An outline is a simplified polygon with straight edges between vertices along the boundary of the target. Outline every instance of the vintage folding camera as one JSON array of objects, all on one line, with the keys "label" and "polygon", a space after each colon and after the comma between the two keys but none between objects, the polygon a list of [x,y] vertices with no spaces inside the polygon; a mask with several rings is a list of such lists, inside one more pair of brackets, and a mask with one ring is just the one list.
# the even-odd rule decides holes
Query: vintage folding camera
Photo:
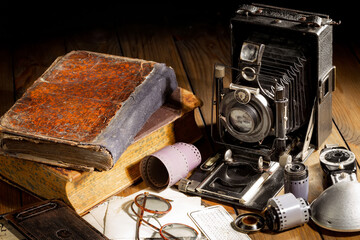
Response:
[{"label": "vintage folding camera", "polygon": [[182,179],[179,185],[181,191],[212,198],[250,208],[260,210],[264,208],[268,199],[277,194],[283,186],[283,168],[285,164],[294,161],[304,161],[314,149],[320,146],[330,133],[332,128],[332,92],[335,86],[335,68],[332,62],[332,43],[334,22],[326,15],[256,4],[241,5],[231,20],[231,46],[232,66],[217,64],[214,69],[213,112],[212,136],[215,141],[224,147],[222,151],[202,164],[188,179]]}]

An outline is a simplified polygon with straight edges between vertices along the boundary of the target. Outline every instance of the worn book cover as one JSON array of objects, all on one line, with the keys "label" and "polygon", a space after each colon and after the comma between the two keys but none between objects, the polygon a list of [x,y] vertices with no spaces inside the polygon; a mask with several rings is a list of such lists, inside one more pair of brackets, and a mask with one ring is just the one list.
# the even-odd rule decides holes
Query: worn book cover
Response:
[{"label": "worn book cover", "polygon": [[193,143],[201,138],[201,132],[195,121],[194,114],[194,110],[201,105],[199,99],[189,91],[180,88],[172,94],[173,101],[167,102],[156,111],[148,120],[135,137],[133,142],[124,152],[120,157],[112,169],[105,171],[95,171],[91,172],[74,170],[56,167],[36,162],[8,156],[0,156],[0,178],[6,182],[41,198],[50,199],[61,199],[74,209],[79,214],[83,214],[97,204],[120,191],[124,190],[136,181],[140,179],[139,165],[142,158],[152,154],[166,146],[179,142]]},{"label": "worn book cover", "polygon": [[73,51],[57,59],[48,69],[25,93],[0,120],[0,131],[1,151],[5,154],[29,160],[65,167],[84,170],[108,170],[112,168],[117,160],[129,145],[150,116],[165,102],[166,97],[177,88],[177,82],[173,69],[163,64],[149,61],[84,51]]}]

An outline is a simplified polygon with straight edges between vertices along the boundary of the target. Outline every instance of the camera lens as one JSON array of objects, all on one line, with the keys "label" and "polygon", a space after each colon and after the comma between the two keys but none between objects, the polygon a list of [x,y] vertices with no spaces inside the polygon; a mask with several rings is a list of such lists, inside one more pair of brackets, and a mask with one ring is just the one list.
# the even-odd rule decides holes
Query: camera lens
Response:
[{"label": "camera lens", "polygon": [[226,127],[228,133],[237,139],[244,142],[257,142],[263,140],[270,132],[273,121],[273,115],[271,110],[265,97],[260,94],[251,94],[251,100],[246,104],[240,103],[234,95],[235,90],[225,95],[223,99],[220,104],[219,112],[221,117],[219,118],[224,127]]},{"label": "camera lens", "polygon": [[258,115],[255,110],[247,106],[237,108],[233,108],[230,113],[229,119],[232,126],[236,131],[243,133],[247,133],[252,131],[255,127],[257,123]]}]

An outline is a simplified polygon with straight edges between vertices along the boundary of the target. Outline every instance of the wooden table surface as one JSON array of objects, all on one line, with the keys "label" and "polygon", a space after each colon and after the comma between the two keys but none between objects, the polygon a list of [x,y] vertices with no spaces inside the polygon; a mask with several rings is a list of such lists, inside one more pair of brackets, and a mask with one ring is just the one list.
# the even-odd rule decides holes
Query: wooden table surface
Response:
[{"label": "wooden table surface", "polygon": [[[28,28],[30,24],[26,24],[6,40],[1,42],[0,53],[0,114],[4,113],[32,82],[44,72],[56,58],[72,50],[87,50],[163,62],[170,66],[175,70],[178,82],[180,86],[192,91],[203,101],[204,105],[196,113],[197,124],[204,129],[205,144],[210,138],[205,134],[210,121],[211,90],[213,67],[214,63],[230,64],[230,39],[228,21],[202,21],[190,22],[185,19],[182,23],[170,24],[158,16],[155,21],[139,21],[112,16],[108,21],[99,22],[92,17],[90,23],[82,24],[80,20],[77,25],[69,25],[63,24],[60,30],[39,28],[32,33]],[[334,48],[334,64],[337,68],[337,79],[336,90],[333,94],[333,131],[325,143],[336,143],[349,148],[356,156],[360,156],[360,102],[358,98],[360,94],[360,44],[346,35],[339,38],[335,37]],[[280,233],[256,233],[249,235],[253,239],[360,239],[359,233],[337,233],[321,229],[311,222],[300,227]],[[3,182],[0,182],[0,214],[8,212],[27,204],[40,200]],[[318,162],[319,151],[315,151],[306,163],[309,167],[310,177],[310,190],[309,201],[314,200],[322,191],[322,173]],[[145,183],[140,183],[118,194],[125,196],[145,187]],[[213,153],[210,147],[203,147],[201,152],[204,159]],[[224,205],[231,214],[235,216],[235,210],[232,206]],[[220,203],[204,200],[209,205]],[[244,209],[236,209],[240,213],[247,211]]]}]

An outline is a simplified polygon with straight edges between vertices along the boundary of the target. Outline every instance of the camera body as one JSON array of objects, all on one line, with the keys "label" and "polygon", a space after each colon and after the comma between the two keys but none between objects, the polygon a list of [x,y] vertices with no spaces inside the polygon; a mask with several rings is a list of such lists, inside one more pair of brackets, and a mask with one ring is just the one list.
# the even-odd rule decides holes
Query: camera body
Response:
[{"label": "camera body", "polygon": [[262,211],[268,200],[280,191],[284,182],[284,165],[292,161],[304,162],[313,150],[321,145],[331,132],[332,126],[332,93],[335,87],[335,68],[332,63],[332,49],[333,21],[326,15],[312,13],[257,4],[245,5],[240,6],[235,15],[231,20],[231,52],[232,62],[231,67],[216,63],[214,71],[212,121],[211,128],[212,138],[226,149],[206,161],[187,179],[182,179],[179,184],[179,190]]},{"label": "camera body", "polygon": [[326,16],[259,5],[242,5],[235,16],[231,21],[232,52],[231,83],[228,87],[224,86],[224,81],[221,77],[215,77],[216,111],[218,142],[248,155],[249,149],[253,154],[262,156],[267,160],[276,160],[285,152],[290,150],[288,146],[302,144],[306,141],[307,129],[312,130],[311,144],[318,148],[332,131],[332,92],[335,86],[335,69],[332,63],[332,36],[333,30],[330,19]]}]

